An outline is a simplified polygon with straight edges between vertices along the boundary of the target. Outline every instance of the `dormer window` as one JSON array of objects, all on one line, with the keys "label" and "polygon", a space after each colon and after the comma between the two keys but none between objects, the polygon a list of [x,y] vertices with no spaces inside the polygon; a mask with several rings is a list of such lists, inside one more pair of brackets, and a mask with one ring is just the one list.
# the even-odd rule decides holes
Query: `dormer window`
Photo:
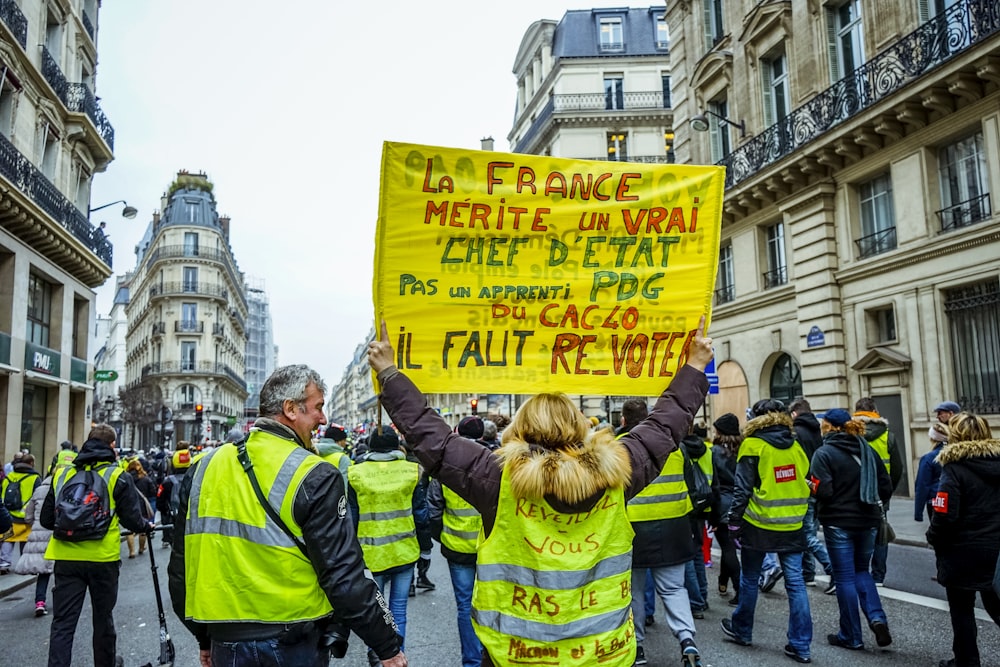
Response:
[{"label": "dormer window", "polygon": [[619,17],[601,17],[599,27],[599,43],[600,51],[605,52],[623,51],[624,47],[624,43],[622,19]]}]

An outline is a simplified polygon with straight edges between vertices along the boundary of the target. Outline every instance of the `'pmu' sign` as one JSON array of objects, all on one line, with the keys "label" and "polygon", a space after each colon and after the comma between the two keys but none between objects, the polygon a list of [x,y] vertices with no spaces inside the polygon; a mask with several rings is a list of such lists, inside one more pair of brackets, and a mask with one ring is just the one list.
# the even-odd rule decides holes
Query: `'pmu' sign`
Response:
[{"label": "'pmu' sign", "polygon": [[25,365],[34,371],[48,375],[59,375],[60,371],[60,359],[58,351],[29,343],[26,343],[25,356]]}]

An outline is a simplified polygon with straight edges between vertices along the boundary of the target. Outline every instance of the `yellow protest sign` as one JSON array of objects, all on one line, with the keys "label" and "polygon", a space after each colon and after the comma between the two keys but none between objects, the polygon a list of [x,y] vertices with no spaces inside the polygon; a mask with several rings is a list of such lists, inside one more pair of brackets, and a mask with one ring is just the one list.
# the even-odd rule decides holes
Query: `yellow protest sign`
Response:
[{"label": "yellow protest sign", "polygon": [[424,392],[536,393],[546,391],[590,394],[657,395],[685,360],[687,346],[702,314],[709,315],[717,268],[724,176],[722,167],[590,161],[386,142],[383,152],[373,288],[376,322],[386,319],[398,364]]}]

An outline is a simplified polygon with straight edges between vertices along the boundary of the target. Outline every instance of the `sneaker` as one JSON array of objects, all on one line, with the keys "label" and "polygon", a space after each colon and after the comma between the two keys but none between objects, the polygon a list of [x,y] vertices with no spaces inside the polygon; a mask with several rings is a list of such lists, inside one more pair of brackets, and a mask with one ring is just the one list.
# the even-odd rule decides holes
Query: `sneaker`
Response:
[{"label": "sneaker", "polygon": [[700,620],[705,618],[704,610],[700,608],[696,608],[692,607],[691,611],[694,619]]},{"label": "sneaker", "polygon": [[816,587],[818,582],[814,579],[808,579],[810,580],[805,580],[805,585],[811,587]]},{"label": "sneaker", "polygon": [[430,581],[426,575],[418,575],[416,579],[416,588],[426,590],[435,590],[436,588],[435,584]]},{"label": "sneaker", "polygon": [[765,574],[763,580],[760,585],[760,590],[765,593],[770,592],[775,586],[779,580],[783,578],[784,574],[783,570],[779,567],[772,570]]},{"label": "sneaker", "polygon": [[682,659],[687,667],[700,667],[701,665],[700,653],[692,638],[688,638],[680,642],[680,645],[682,649]]},{"label": "sneaker", "polygon": [[889,646],[892,642],[892,638],[887,625],[884,621],[875,621],[870,624],[871,629],[875,635],[877,644],[880,647],[884,647]]},{"label": "sneaker", "polygon": [[655,616],[650,615],[645,618],[644,625],[647,627],[651,627],[649,626],[655,625],[656,621],[654,617]]},{"label": "sneaker", "polygon": [[731,641],[742,646],[751,646],[753,642],[745,640],[738,636],[732,627],[732,623],[731,619],[726,618],[721,620],[721,625],[724,635]]},{"label": "sneaker", "polygon": [[844,639],[843,639],[837,634],[827,634],[827,640],[830,645],[850,650],[864,650],[864,644],[852,645]]},{"label": "sneaker", "polygon": [[729,606],[737,607],[739,604],[739,597],[740,596],[736,595],[728,601]]},{"label": "sneaker", "polygon": [[46,607],[45,602],[41,601],[36,602],[35,609],[34,613],[35,617],[40,617],[44,616],[48,613]]},{"label": "sneaker", "polygon": [[718,591],[720,596],[724,597],[728,595],[728,586],[725,584],[719,584],[718,587]]},{"label": "sneaker", "polygon": [[645,655],[643,646],[639,645],[636,649],[636,657],[634,665],[645,665],[648,663],[647,659]]},{"label": "sneaker", "polygon": [[811,663],[811,658],[807,656],[803,656],[798,652],[789,644],[784,647],[784,654],[798,663],[805,664]]},{"label": "sneaker", "polygon": [[831,580],[823,592],[827,595],[835,595],[837,587],[835,582],[831,578]]},{"label": "sneaker", "polygon": [[881,588],[885,586],[884,582],[881,582],[877,581],[876,583],[875,581],[875,586]]}]

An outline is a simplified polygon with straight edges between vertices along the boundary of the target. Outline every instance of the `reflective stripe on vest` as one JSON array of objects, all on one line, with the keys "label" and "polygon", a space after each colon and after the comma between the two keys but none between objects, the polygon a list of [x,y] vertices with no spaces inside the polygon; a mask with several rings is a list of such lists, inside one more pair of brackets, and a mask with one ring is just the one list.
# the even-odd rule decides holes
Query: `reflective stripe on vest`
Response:
[{"label": "reflective stripe on vest", "polygon": [[77,455],[78,454],[70,449],[60,450],[56,457],[55,464],[56,467],[63,467],[72,466]]},{"label": "reflective stripe on vest", "polygon": [[559,514],[543,499],[514,497],[506,468],[502,474],[495,528],[479,547],[472,604],[473,626],[495,666],[530,665],[605,665],[627,667],[633,665],[636,647],[630,607],[631,547],[634,534],[627,520],[623,488],[608,489],[589,513]]},{"label": "reflective stripe on vest", "polygon": [[348,468],[348,479],[357,499],[359,514],[357,533],[367,567],[374,573],[382,572],[396,566],[417,562],[420,552],[413,515],[413,493],[419,481],[419,465],[403,459],[388,461],[368,461]]},{"label": "reflective stripe on vest", "polygon": [[475,553],[482,526],[482,520],[478,511],[448,487],[442,484],[442,493],[445,503],[444,512],[442,518],[443,523],[440,540],[442,545],[456,552],[470,554]]},{"label": "reflective stripe on vest", "polygon": [[120,561],[121,539],[114,495],[114,490],[119,478],[124,472],[119,466],[110,462],[105,462],[92,466],[88,465],[80,469],[73,467],[60,468],[53,477],[51,493],[56,501],[64,484],[81,470],[91,470],[98,473],[104,480],[107,485],[111,520],[107,533],[99,540],[87,540],[76,542],[70,542],[58,539],[53,534],[45,551],[45,558],[51,560],[105,562]]},{"label": "reflective stripe on vest", "polygon": [[744,516],[749,523],[761,529],[782,532],[789,532],[801,528],[810,492],[805,478],[810,463],[798,442],[786,449],[779,449],[759,438],[749,437],[740,446],[738,459],[750,456],[758,457],[758,474],[761,480],[761,486],[753,489]]},{"label": "reflective stripe on vest", "polygon": [[704,473],[710,486],[712,482],[714,474],[714,466],[710,449],[707,449],[705,453],[699,459],[693,459],[698,465]]},{"label": "reflective stripe on vest", "polygon": [[890,458],[888,450],[888,431],[886,431],[874,440],[870,441],[869,444],[879,456],[884,465],[887,472],[890,470]]},{"label": "reflective stripe on vest", "polygon": [[684,460],[682,452],[678,448],[669,455],[659,476],[628,502],[627,513],[629,520],[633,522],[658,520],[681,517],[691,512],[693,508],[684,474]]},{"label": "reflective stripe on vest", "polygon": [[[328,615],[332,608],[311,564],[294,543],[266,514],[237,458],[236,445],[228,444],[210,451],[200,460],[193,476],[185,523],[185,553],[186,617],[199,622],[251,622],[290,623],[313,620]],[[245,443],[263,494],[294,536],[302,538],[302,528],[296,523],[293,510],[295,497],[302,481],[322,460],[292,441],[263,431],[252,431]]]}]

